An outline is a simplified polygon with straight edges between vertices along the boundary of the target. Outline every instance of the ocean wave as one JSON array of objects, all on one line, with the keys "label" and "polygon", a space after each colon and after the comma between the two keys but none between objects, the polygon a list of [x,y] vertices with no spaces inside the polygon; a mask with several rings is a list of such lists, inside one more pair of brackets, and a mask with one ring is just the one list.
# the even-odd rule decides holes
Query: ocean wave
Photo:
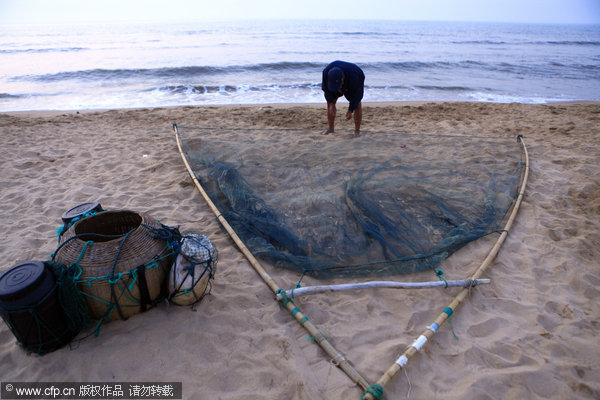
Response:
[{"label": "ocean wave", "polygon": [[467,87],[459,86],[448,86],[428,85],[416,85],[415,88],[420,89],[429,90],[440,91],[461,92],[466,92],[475,90],[475,89]]},{"label": "ocean wave", "polygon": [[[234,85],[230,84],[220,85],[166,85],[148,89],[145,91],[155,91],[173,94],[205,94],[224,93],[255,92],[266,91],[270,92],[292,90],[303,90],[321,91],[321,83],[301,83],[286,85],[275,84],[257,85],[253,86],[249,85]],[[465,86],[422,85],[407,86],[405,85],[365,85],[365,90],[380,92],[401,90],[399,91],[424,90],[446,92],[472,92],[482,89],[473,88]]]},{"label": "ocean wave", "polygon": [[75,52],[87,50],[89,49],[85,47],[65,47],[63,48],[36,48],[14,49],[0,49],[0,54],[8,54],[29,53],[41,53],[64,52]]},{"label": "ocean wave", "polygon": [[483,40],[465,40],[463,41],[453,41],[450,43],[455,44],[465,44],[484,45],[505,45],[510,43],[508,42],[503,41]]},{"label": "ocean wave", "polygon": [[[277,103],[280,96],[290,96],[290,93],[294,93],[293,98],[295,102],[312,102],[322,100],[320,92],[320,85],[308,84],[301,85],[304,90],[300,90],[294,85],[278,85],[246,86],[224,85],[220,86],[182,85],[164,86],[148,90],[168,97],[156,97],[169,102],[195,102],[211,104],[226,104],[239,102],[251,104],[258,103]],[[504,93],[491,88],[474,88],[463,86],[421,85],[410,86],[391,85],[387,86],[365,86],[365,101],[389,101],[410,100],[415,98],[437,100],[443,99],[452,100],[459,99],[473,101],[506,103],[510,102],[531,103],[546,103],[550,101],[568,101],[572,98],[561,96],[542,97],[533,95],[513,94]],[[293,97],[285,97],[288,101]]]},{"label": "ocean wave", "polygon": [[23,96],[17,95],[15,95],[7,93],[0,93],[0,99],[14,99],[22,97]]},{"label": "ocean wave", "polygon": [[185,30],[181,32],[183,34],[192,36],[197,35],[203,35],[208,34],[213,32],[210,30],[205,30],[201,29],[199,30]]},{"label": "ocean wave", "polygon": [[369,68],[386,71],[387,70],[419,71],[428,70],[445,69],[462,68],[460,69],[468,68],[481,67],[489,64],[483,62],[472,60],[465,60],[463,61],[454,62],[446,61],[415,61],[393,62],[385,62],[361,64],[364,68]]},{"label": "ocean wave", "polygon": [[[14,81],[57,82],[68,81],[75,81],[84,82],[142,80],[149,79],[174,80],[193,80],[197,81],[210,80],[227,81],[229,76],[237,75],[237,80],[246,74],[257,77],[267,73],[274,77],[278,74],[292,75],[299,78],[313,76],[320,81],[320,73],[326,64],[308,61],[304,62],[282,61],[281,62],[223,66],[191,66],[138,69],[97,69],[77,71],[67,71],[51,74],[18,76],[10,79]],[[594,75],[600,71],[600,66],[591,64],[568,63],[553,61],[533,64],[513,63],[508,61],[498,62],[488,62],[473,60],[451,61],[416,61],[379,62],[363,63],[359,64],[367,75],[374,74],[395,74],[401,72],[412,72],[433,74],[443,72],[461,71],[461,74],[479,71],[502,74],[516,74],[523,77],[532,76],[559,76],[571,79],[598,79]]]},{"label": "ocean wave", "polygon": [[140,78],[191,78],[221,74],[237,74],[245,72],[274,72],[312,70],[319,70],[324,68],[324,64],[312,62],[293,62],[284,61],[280,62],[243,65],[221,66],[194,66],[172,67],[141,69],[98,69],[78,71],[68,71],[51,74],[16,76],[13,80],[29,80],[51,82],[70,80],[81,80],[86,81],[109,80]]},{"label": "ocean wave", "polygon": [[569,63],[550,61],[546,63],[535,63],[529,64],[506,62],[486,62],[471,60],[455,61],[457,62],[443,61],[426,62],[416,61],[366,64],[364,69],[368,68],[385,73],[389,73],[394,71],[403,72],[425,72],[433,74],[445,71],[451,73],[454,71],[461,74],[470,74],[470,71],[479,71],[496,74],[496,76],[500,76],[508,74],[512,76],[518,76],[523,79],[529,77],[546,78],[550,77],[554,78],[558,77],[566,79],[581,80],[597,80],[600,72],[600,65],[591,64]]},{"label": "ocean wave", "polygon": [[473,45],[537,45],[548,45],[571,46],[600,46],[600,41],[593,41],[577,40],[567,41],[569,40],[561,41],[552,41],[554,40],[546,41],[505,41],[483,40],[465,40],[463,41],[453,41],[450,43],[460,45],[464,44]]},{"label": "ocean wave", "polygon": [[[361,36],[382,37],[395,37],[400,36],[403,34],[398,32],[385,32],[365,31],[349,31],[345,32],[330,32],[334,35],[351,36]],[[413,42],[398,42],[401,43],[415,43]],[[326,34],[324,32],[319,34]]]},{"label": "ocean wave", "polygon": [[155,91],[164,92],[172,94],[203,94],[224,93],[247,92],[269,91],[270,92],[291,89],[320,89],[321,87],[320,83],[301,83],[299,84],[285,85],[271,84],[250,86],[252,85],[233,85],[229,84],[219,85],[166,85],[148,89],[145,91]]},{"label": "ocean wave", "polygon": [[544,44],[559,45],[563,45],[584,46],[600,46],[600,41],[547,41],[545,42],[532,42],[532,44]]},{"label": "ocean wave", "polygon": [[468,87],[469,86],[455,86],[433,85],[416,85],[412,86],[402,85],[365,85],[365,89],[370,89],[378,91],[397,90],[425,90],[445,92],[466,92],[475,91],[480,89]]},{"label": "ocean wave", "polygon": [[167,92],[173,94],[203,94],[207,93],[230,92],[234,92],[238,91],[238,87],[231,85],[168,85],[150,89],[146,91],[152,91],[157,90],[161,92]]}]

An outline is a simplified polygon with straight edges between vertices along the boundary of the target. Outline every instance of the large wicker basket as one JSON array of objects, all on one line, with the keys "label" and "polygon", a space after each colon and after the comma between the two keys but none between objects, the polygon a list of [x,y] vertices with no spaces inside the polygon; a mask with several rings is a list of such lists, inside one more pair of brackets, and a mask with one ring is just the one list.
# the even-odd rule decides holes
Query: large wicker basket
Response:
[{"label": "large wicker basket", "polygon": [[150,305],[165,294],[167,273],[172,262],[171,249],[166,241],[156,238],[155,229],[161,229],[161,223],[146,214],[127,210],[105,211],[78,221],[70,227],[61,239],[61,244],[55,255],[55,261],[66,265],[77,264],[81,269],[81,274],[78,279],[78,284],[86,299],[90,316],[95,319],[112,319],[125,318],[145,310]]}]

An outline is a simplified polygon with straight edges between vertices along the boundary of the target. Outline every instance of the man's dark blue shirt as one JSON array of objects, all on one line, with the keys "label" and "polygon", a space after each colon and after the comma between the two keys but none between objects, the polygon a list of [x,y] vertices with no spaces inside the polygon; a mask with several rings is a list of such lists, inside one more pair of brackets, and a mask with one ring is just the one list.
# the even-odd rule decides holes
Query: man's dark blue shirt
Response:
[{"label": "man's dark blue shirt", "polygon": [[323,71],[322,86],[327,103],[333,103],[340,97],[340,93],[335,93],[328,90],[327,87],[328,73],[332,68],[337,67],[343,71],[344,79],[341,89],[341,91],[344,96],[349,102],[349,111],[351,112],[355,110],[363,97],[364,91],[364,84],[365,76],[362,70],[355,64],[342,61],[334,61],[327,66]]}]

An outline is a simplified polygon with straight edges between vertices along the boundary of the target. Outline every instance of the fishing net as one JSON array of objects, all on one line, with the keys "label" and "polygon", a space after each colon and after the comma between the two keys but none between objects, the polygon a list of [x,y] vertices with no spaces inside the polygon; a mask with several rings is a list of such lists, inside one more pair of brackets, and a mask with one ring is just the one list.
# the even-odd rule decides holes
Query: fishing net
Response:
[{"label": "fishing net", "polygon": [[192,127],[177,127],[183,150],[197,178],[219,210],[253,254],[277,266],[320,277],[403,274],[436,269],[442,261],[467,243],[498,230],[517,195],[522,169],[520,142],[516,138],[433,135],[409,135],[401,133],[377,132],[355,139],[340,134],[318,137],[301,130],[255,129],[211,129]]},{"label": "fishing net", "polygon": [[[2,293],[0,300],[0,315],[15,337],[20,345],[27,350],[42,355],[49,353],[66,345],[82,330],[90,326],[92,322],[88,316],[85,301],[79,292],[73,278],[74,270],[66,266],[49,261],[45,262],[31,261],[15,266],[3,274]],[[37,272],[33,265],[40,265],[42,273]]]}]

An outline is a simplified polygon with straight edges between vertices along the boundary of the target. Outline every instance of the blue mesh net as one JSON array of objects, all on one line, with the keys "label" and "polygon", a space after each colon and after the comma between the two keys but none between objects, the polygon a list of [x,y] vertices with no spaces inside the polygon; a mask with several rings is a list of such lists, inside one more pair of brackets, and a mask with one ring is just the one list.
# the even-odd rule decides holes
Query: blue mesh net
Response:
[{"label": "blue mesh net", "polygon": [[355,140],[346,135],[317,136],[305,131],[296,130],[210,129],[178,126],[184,152],[195,174],[217,207],[253,254],[277,266],[316,276],[358,276],[412,273],[437,268],[443,260],[467,243],[498,230],[517,195],[522,169],[521,150],[518,138],[480,136],[414,135],[385,132],[372,132]]}]

